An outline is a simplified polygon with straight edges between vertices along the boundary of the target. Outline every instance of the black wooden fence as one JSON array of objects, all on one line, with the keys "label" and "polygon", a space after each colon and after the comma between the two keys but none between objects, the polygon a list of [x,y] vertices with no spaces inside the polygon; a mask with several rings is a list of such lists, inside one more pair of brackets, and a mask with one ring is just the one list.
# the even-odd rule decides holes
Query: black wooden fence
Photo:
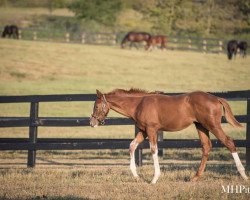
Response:
[{"label": "black wooden fence", "polygon": [[[47,127],[62,127],[85,126],[89,126],[89,117],[75,118],[77,117],[39,117],[39,103],[44,102],[80,101],[94,101],[96,97],[94,94],[73,94],[69,95],[43,95],[21,96],[0,96],[0,103],[30,103],[30,117],[0,117],[0,128],[9,127],[29,127],[29,138],[0,138],[0,150],[28,150],[27,167],[34,167],[36,160],[36,150],[72,150],[95,149],[128,149],[131,139],[81,139],[77,138],[73,139],[57,138],[56,139],[50,138],[38,138],[38,127],[46,126]],[[250,90],[246,90],[244,91],[237,91],[214,93],[214,95],[225,98],[231,101],[247,101],[247,115],[237,115],[236,118],[239,122],[247,124],[246,129],[246,140],[234,140],[237,147],[246,147],[246,161],[248,168],[250,165]],[[163,134],[160,132],[158,140],[159,149],[161,149],[159,153],[161,155],[164,148],[195,148],[202,147],[199,140],[184,139],[180,140],[167,139],[163,139]],[[125,118],[107,118],[105,125],[134,125],[134,123],[131,119]],[[139,166],[142,165],[142,149],[149,148],[149,142],[145,141],[139,145],[136,154],[136,161]],[[212,140],[213,147],[222,147],[222,144],[216,140]],[[165,93],[172,96],[175,93]],[[222,120],[223,124],[225,121],[223,118]]]},{"label": "black wooden fence", "polygon": [[[70,32],[65,32],[61,30],[50,30],[42,28],[23,28],[19,30],[18,35],[19,39],[41,41],[71,43],[98,45],[120,45],[122,40],[127,33],[123,32],[112,33],[102,32],[87,32],[89,31],[83,32],[78,31]],[[172,50],[176,50],[193,51],[207,53],[221,53],[226,52],[226,46],[228,41],[223,38],[207,38],[183,36],[167,36],[168,40],[167,45],[167,49]],[[239,41],[244,40],[250,43],[250,41],[243,38],[230,38],[235,39]],[[137,44],[138,47],[144,48],[145,42],[144,44],[140,43],[142,44]],[[0,25],[0,30],[3,31],[4,27]],[[248,48],[247,51],[250,52],[250,48]],[[129,47],[129,44],[125,45]]]},{"label": "black wooden fence", "polygon": [[[120,45],[122,40],[126,33],[97,33],[87,32],[79,34],[65,33],[61,35],[53,34],[50,31],[49,34],[50,35],[42,33],[42,30],[38,30],[32,31],[29,29],[24,29],[23,31],[19,31],[19,38],[27,40],[48,41],[74,43],[101,45]],[[188,37],[172,36],[168,36],[167,49],[172,50],[184,50],[201,52],[214,53],[222,53],[226,51],[226,45],[228,41],[223,39],[209,38]],[[139,47],[144,48],[145,43],[143,44],[141,43],[136,45]],[[129,43],[125,45],[125,46],[129,46]]]},{"label": "black wooden fence", "polygon": [[[19,29],[19,39],[41,41],[57,42],[76,43],[86,44],[103,45],[120,45],[122,40],[127,33],[116,33],[94,32],[65,32],[58,30],[37,29],[29,28]],[[211,53],[221,53],[226,52],[226,45],[228,41],[224,39],[210,38],[191,37],[177,36],[168,36],[167,49],[173,50],[183,50]],[[138,47],[144,48],[144,44],[137,44]],[[2,30],[5,28],[0,26],[0,29]],[[236,39],[241,40],[240,37]]]}]

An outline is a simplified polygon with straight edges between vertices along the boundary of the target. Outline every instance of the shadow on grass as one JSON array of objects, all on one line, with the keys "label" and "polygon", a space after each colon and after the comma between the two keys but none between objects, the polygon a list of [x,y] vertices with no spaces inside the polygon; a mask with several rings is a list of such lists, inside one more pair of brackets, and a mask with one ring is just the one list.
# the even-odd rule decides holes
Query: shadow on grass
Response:
[{"label": "shadow on grass", "polygon": [[[234,163],[230,164],[210,164],[208,163],[206,167],[205,172],[215,173],[218,174],[218,178],[220,176],[224,176],[224,178],[228,177],[230,180],[230,176],[239,176],[239,174],[236,167]],[[164,173],[181,172],[186,170],[189,171],[193,171],[192,175],[185,176],[184,179],[185,182],[189,182],[193,175],[194,176],[195,175],[199,167],[199,164],[181,164],[177,163],[179,164],[171,164],[165,165],[161,167],[161,171]],[[206,174],[205,176],[204,174],[202,178],[206,178]],[[214,175],[213,178],[216,179],[216,175]],[[183,177],[180,177],[181,180],[183,180]]]},{"label": "shadow on grass", "polygon": [[[178,164],[166,164],[161,167],[161,170],[164,172],[171,171],[175,171],[192,170],[198,170],[199,164],[189,164],[191,163],[186,164],[182,164],[178,163]],[[206,167],[206,171],[217,172],[225,173],[225,175],[229,171],[237,170],[235,165],[234,163],[230,164],[209,164],[209,162],[208,162]]]},{"label": "shadow on grass", "polygon": [[[20,200],[95,200],[93,199],[82,197],[77,197],[70,195],[62,197],[58,196],[54,196],[50,197],[45,195],[41,196],[37,196],[32,198],[17,198]],[[11,199],[1,196],[0,195],[0,199],[3,200],[11,200],[12,198]]]},{"label": "shadow on grass", "polygon": [[92,200],[89,198],[81,197],[77,197],[70,195],[62,197],[48,197],[44,195],[42,197],[38,197],[40,196],[30,199],[33,200],[44,200],[42,199],[51,200]]}]

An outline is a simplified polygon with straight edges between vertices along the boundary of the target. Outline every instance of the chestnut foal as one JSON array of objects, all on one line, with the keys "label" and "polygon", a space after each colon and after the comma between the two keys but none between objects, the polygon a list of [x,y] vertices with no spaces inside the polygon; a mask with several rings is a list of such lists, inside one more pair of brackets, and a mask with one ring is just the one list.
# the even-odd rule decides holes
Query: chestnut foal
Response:
[{"label": "chestnut foal", "polygon": [[152,36],[146,41],[147,43],[146,47],[145,45],[145,50],[149,50],[150,51],[155,47],[158,45],[160,45],[161,50],[162,50],[166,49],[167,41],[167,37],[163,35],[155,35],[157,36]]},{"label": "chestnut foal", "polygon": [[130,144],[130,154],[131,158],[130,163],[130,168],[135,178],[138,178],[135,162],[134,153],[137,147],[145,138],[149,138],[150,148],[152,153],[155,171],[153,179],[151,183],[155,185],[160,175],[160,169],[158,159],[157,134],[157,130],[172,131],[178,131],[183,129],[194,123],[201,141],[202,147],[202,159],[198,170],[196,174],[191,180],[196,181],[204,172],[209,153],[212,146],[209,136],[209,131],[213,133],[229,150],[232,154],[238,171],[244,179],[247,179],[244,168],[237,153],[233,140],[225,134],[221,127],[222,107],[224,108],[225,117],[230,124],[235,127],[241,127],[241,125],[234,117],[230,107],[226,100],[204,92],[194,92],[181,95],[171,96],[164,95],[157,93],[150,93],[136,89],[127,90],[117,89],[109,93],[103,94],[97,90],[97,99],[94,104],[93,113],[90,119],[90,126],[95,127],[103,123],[110,109],[115,111],[134,120],[139,131],[136,137]]}]

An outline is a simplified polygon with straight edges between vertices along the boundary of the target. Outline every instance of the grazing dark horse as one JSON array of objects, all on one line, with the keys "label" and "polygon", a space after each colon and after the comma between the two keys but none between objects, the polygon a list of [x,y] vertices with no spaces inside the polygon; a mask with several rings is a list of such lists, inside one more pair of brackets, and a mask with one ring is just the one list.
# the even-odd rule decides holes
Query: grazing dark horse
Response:
[{"label": "grazing dark horse", "polygon": [[7,35],[10,39],[11,35],[12,37],[18,39],[18,27],[15,25],[8,25],[4,27],[4,31],[3,31],[2,36],[4,39]]},{"label": "grazing dark horse", "polygon": [[238,46],[238,44],[237,40],[230,40],[227,44],[227,52],[228,58],[230,61],[233,57],[233,55],[235,59],[236,57]]},{"label": "grazing dark horse", "polygon": [[[121,48],[125,48],[125,44],[128,42],[130,42],[130,49],[134,43],[143,42],[143,41],[147,42],[147,40],[152,36],[148,33],[144,32],[131,32],[127,33],[121,43]],[[136,48],[138,48],[137,45]]]},{"label": "grazing dark horse", "polygon": [[134,153],[137,147],[145,138],[149,138],[150,147],[153,157],[155,172],[154,177],[151,183],[155,184],[160,176],[160,169],[158,159],[157,134],[157,130],[172,131],[178,131],[183,129],[192,124],[195,124],[202,146],[202,159],[198,171],[191,181],[196,181],[204,172],[209,153],[212,146],[209,135],[209,131],[215,135],[229,150],[231,152],[239,172],[244,179],[247,179],[244,168],[236,151],[236,148],[232,139],[226,135],[221,126],[222,108],[224,109],[225,117],[229,123],[235,127],[241,127],[241,125],[234,117],[230,107],[226,100],[201,91],[184,94],[183,95],[169,96],[157,93],[150,93],[136,89],[127,90],[117,89],[109,93],[103,94],[97,90],[97,98],[95,102],[92,115],[90,119],[90,125],[93,127],[97,127],[98,125],[103,123],[110,110],[111,109],[134,120],[139,130],[136,137],[131,143],[129,148],[131,157],[130,164],[130,168],[135,178],[139,178],[136,169]]},{"label": "grazing dark horse", "polygon": [[157,35],[155,36],[151,36],[149,40],[148,39],[147,44],[145,48],[147,50],[152,50],[153,48],[154,47],[158,45],[160,45],[160,46],[162,50],[165,49],[166,49],[167,39],[167,37],[163,35]]},{"label": "grazing dark horse", "polygon": [[246,53],[248,45],[246,41],[240,41],[238,44],[238,49],[240,50],[240,54],[243,58],[246,57]]}]

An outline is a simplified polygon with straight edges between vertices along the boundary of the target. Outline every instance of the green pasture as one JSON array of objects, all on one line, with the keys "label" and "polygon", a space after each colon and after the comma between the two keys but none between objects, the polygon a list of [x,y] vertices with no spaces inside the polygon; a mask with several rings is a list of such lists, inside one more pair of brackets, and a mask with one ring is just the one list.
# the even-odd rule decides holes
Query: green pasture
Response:
[{"label": "green pasture", "polygon": [[236,60],[228,61],[225,54],[207,54],[184,51],[164,51],[156,50],[151,52],[147,52],[142,49],[138,50],[134,49],[131,50],[127,49],[123,50],[118,47],[73,44],[38,42],[17,40],[0,39],[1,77],[0,91],[1,95],[19,95],[42,94],[89,93],[94,93],[96,88],[100,89],[104,92],[108,92],[116,88],[123,88],[128,89],[132,87],[145,89],[150,91],[159,90],[166,92],[187,92],[196,90],[211,91],[218,91],[241,90],[249,89],[250,82],[248,78],[250,73],[249,64],[249,57],[243,59],[238,57]]},{"label": "green pasture", "polygon": [[[96,88],[104,92],[108,92],[116,88],[128,89],[132,87],[144,89],[150,91],[179,92],[188,92],[197,90],[210,91],[220,91],[243,90],[250,88],[250,83],[249,79],[250,73],[249,62],[250,58],[243,59],[238,56],[236,60],[228,61],[225,54],[208,54],[184,51],[165,51],[155,50],[151,52],[147,52],[142,49],[138,50],[134,49],[121,49],[117,46],[104,46],[40,42],[5,39],[0,39],[0,81],[0,95],[71,94],[76,94],[95,93]],[[70,128],[39,128],[39,137],[86,137],[133,138],[134,134],[134,126],[118,126],[104,127],[106,126],[96,129],[92,129],[88,127]],[[54,103],[40,103],[39,116],[82,117],[89,117],[92,111],[93,102],[59,102]],[[23,104],[0,104],[1,116],[29,116],[29,104],[21,103]],[[2,137],[27,137],[28,133],[26,128],[18,129],[8,128],[0,129]],[[183,131],[175,133],[167,133],[164,137],[175,138],[197,138],[196,130],[192,127]],[[230,102],[235,114],[246,114],[246,102]],[[245,129],[233,129],[228,125],[224,125],[230,135],[240,138],[245,138]],[[111,112],[109,116],[119,116],[117,113]]]}]

